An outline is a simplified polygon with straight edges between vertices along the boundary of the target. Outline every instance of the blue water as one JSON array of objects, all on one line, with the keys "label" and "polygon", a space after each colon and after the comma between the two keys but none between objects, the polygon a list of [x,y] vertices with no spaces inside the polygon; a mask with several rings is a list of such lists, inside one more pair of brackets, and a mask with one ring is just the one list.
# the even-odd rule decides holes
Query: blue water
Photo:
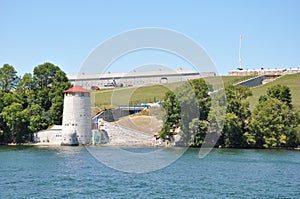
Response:
[{"label": "blue water", "polygon": [[274,150],[251,150],[229,149],[216,149],[203,159],[198,159],[198,149],[189,149],[178,161],[163,169],[155,172],[140,174],[125,173],[111,169],[100,163],[90,155],[84,147],[0,147],[0,198],[300,198],[300,151]]}]

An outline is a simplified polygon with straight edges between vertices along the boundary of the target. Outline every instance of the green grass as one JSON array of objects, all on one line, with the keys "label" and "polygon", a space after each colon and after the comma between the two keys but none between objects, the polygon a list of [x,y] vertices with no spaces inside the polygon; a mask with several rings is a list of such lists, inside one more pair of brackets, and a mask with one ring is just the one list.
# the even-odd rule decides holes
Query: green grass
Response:
[{"label": "green grass", "polygon": [[287,75],[283,76],[271,82],[261,86],[257,87],[251,89],[253,94],[254,95],[250,97],[246,100],[250,103],[250,109],[253,110],[258,103],[258,100],[261,95],[265,95],[268,88],[270,88],[270,87],[278,84],[285,85],[289,87],[290,87],[292,95],[292,103],[295,109],[296,110],[300,110],[300,73],[296,74]]},{"label": "green grass", "polygon": [[162,100],[165,94],[169,89],[167,87],[160,85],[154,85],[154,86],[134,87],[124,88],[120,88],[109,91],[103,91],[93,92],[91,96],[92,100],[92,106],[99,107],[105,107],[107,108],[111,106],[111,104],[116,105],[137,104],[153,102]]},{"label": "green grass", "polygon": [[[233,84],[249,79],[255,77],[253,76],[221,76],[223,81],[223,83],[224,85]],[[217,82],[219,79],[219,77],[208,77],[207,79],[211,81],[212,80],[213,82],[214,78]]]},{"label": "green grass", "polygon": [[[164,95],[168,90],[172,90],[182,83],[169,83],[171,84],[161,85],[145,86],[136,88],[136,87],[119,88],[107,90],[93,91],[91,97],[93,107],[99,107],[100,109],[105,108],[111,108],[111,105],[114,104],[121,105],[132,104],[149,103],[163,100]],[[236,83],[252,77],[250,76],[222,76],[223,81],[224,85]],[[220,77],[208,77],[207,79],[209,82],[214,81],[218,81]]]}]

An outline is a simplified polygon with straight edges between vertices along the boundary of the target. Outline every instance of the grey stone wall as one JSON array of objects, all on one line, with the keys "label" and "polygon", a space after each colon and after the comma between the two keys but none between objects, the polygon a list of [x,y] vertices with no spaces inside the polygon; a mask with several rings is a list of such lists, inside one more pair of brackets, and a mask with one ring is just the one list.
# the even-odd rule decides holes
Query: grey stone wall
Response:
[{"label": "grey stone wall", "polygon": [[265,78],[265,76],[263,75],[256,77],[237,83],[239,85],[245,86],[249,87],[249,88],[258,86],[262,85],[262,83]]}]

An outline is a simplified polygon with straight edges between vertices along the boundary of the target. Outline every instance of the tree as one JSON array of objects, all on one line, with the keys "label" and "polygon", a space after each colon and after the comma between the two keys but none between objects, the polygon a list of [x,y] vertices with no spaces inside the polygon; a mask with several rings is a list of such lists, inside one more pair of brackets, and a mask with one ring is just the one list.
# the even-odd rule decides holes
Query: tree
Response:
[{"label": "tree", "polygon": [[203,143],[204,145],[204,139],[208,130],[209,126],[209,122],[205,120],[201,120],[198,118],[194,118],[189,124],[190,134],[191,134],[189,142],[189,146],[193,147],[197,147],[202,145]]},{"label": "tree", "polygon": [[169,91],[165,94],[164,101],[162,105],[165,111],[165,114],[163,120],[163,126],[160,132],[160,137],[164,139],[172,139],[173,135],[177,132],[174,131],[179,127],[180,119],[181,117],[180,116],[181,110],[180,112],[180,107],[178,99],[174,93],[175,92]]},{"label": "tree", "polygon": [[23,108],[25,109],[27,108],[29,104],[32,100],[33,93],[34,93],[32,89],[33,89],[33,84],[32,75],[29,73],[25,73],[23,77],[21,77],[19,82],[18,84],[15,92],[17,93],[22,100],[23,102]]},{"label": "tree", "polygon": [[289,141],[289,137],[291,137],[295,133],[291,127],[294,120],[294,116],[287,105],[287,104],[275,98],[269,98],[265,101],[263,101],[258,104],[253,113],[252,119],[250,125],[252,133],[255,136],[256,144],[255,146],[261,148],[286,147]]},{"label": "tree", "polygon": [[[12,142],[14,137],[13,136],[11,129],[9,128],[13,127],[9,125],[8,122],[6,115],[3,113],[9,114],[10,112],[11,111],[7,108],[10,107],[13,103],[17,103],[20,104],[21,102],[21,101],[18,95],[15,94],[10,91],[0,90],[0,142],[4,143],[11,142]],[[16,119],[19,117],[15,117]]]},{"label": "tree", "polygon": [[10,105],[5,107],[1,113],[0,115],[7,124],[11,132],[12,140],[13,142],[18,143],[23,143],[26,141],[30,141],[31,137],[29,131],[27,127],[29,122],[28,112],[27,109],[23,109],[23,105],[22,104],[17,102],[14,102]]},{"label": "tree", "polygon": [[34,75],[33,77],[36,89],[42,89],[51,87],[51,85],[57,72],[60,71],[60,68],[51,63],[47,62],[46,63],[39,65],[38,66],[34,68],[33,75]]},{"label": "tree", "polygon": [[251,91],[248,87],[237,85],[230,85],[225,88],[227,102],[226,106],[227,108],[227,112],[225,118],[225,122],[221,137],[220,136],[219,145],[223,145],[226,147],[246,147],[247,133],[246,135],[248,121],[251,115],[249,107],[249,103],[244,101],[247,97],[252,95]]},{"label": "tree", "polygon": [[64,95],[64,91],[71,87],[72,86],[68,80],[65,73],[61,70],[56,73],[50,90],[49,97],[51,100],[51,105],[50,109],[49,109],[53,125],[54,124],[61,124],[62,122],[63,107]]},{"label": "tree", "polygon": [[272,97],[270,98],[275,98],[285,103],[291,108],[292,108],[292,99],[291,92],[289,87],[285,85],[277,85],[273,86],[267,90],[267,96]]},{"label": "tree", "polygon": [[[33,118],[30,123],[31,129],[35,131],[44,129],[53,124],[62,124],[63,102],[63,91],[73,86],[70,84],[66,75],[59,67],[54,65],[51,63],[45,63],[34,68],[34,71],[32,85],[32,90],[34,91],[30,100],[29,107],[29,111]],[[35,123],[41,119],[41,125]]]},{"label": "tree", "polygon": [[204,139],[208,130],[209,123],[208,120],[208,116],[210,111],[211,101],[209,94],[209,87],[206,83],[204,79],[195,79],[190,81],[185,85],[178,89],[177,94],[178,92],[179,99],[181,106],[182,111],[181,116],[180,134],[183,142],[190,146],[197,147],[201,146],[204,142]]},{"label": "tree", "polygon": [[200,146],[202,145],[209,124],[207,120],[210,110],[210,98],[208,94],[208,87],[203,79],[196,79],[183,84],[173,92],[167,92],[164,98],[163,107],[166,113],[164,118],[164,122],[162,130],[160,132],[160,136],[165,139],[166,137],[172,139],[173,135],[179,132],[179,128],[180,130],[181,140],[185,145]]},{"label": "tree", "polygon": [[225,88],[227,103],[227,113],[233,113],[237,116],[242,120],[244,120],[249,117],[251,113],[249,109],[249,103],[244,101],[247,97],[252,96],[252,92],[251,91],[248,87],[239,85],[229,85]]},{"label": "tree", "polygon": [[259,103],[255,109],[252,118],[248,134],[250,137],[251,145],[257,147],[262,148],[285,147],[295,147],[299,144],[300,132],[298,127],[300,119],[299,118],[298,113],[294,113],[291,102],[292,102],[292,99],[289,87],[284,85],[276,85],[269,88],[266,95],[260,96]]},{"label": "tree", "polygon": [[35,103],[39,104],[45,111],[49,110],[51,106],[50,89],[51,88],[57,72],[60,71],[59,67],[47,62],[48,63],[41,64],[34,68],[33,79],[33,89],[35,94],[34,99]]},{"label": "tree", "polygon": [[58,125],[62,123],[63,113],[63,98],[59,96],[54,96],[56,97],[53,97],[51,101],[52,103],[52,105],[49,111],[49,112],[51,116],[51,123],[56,124]]},{"label": "tree", "polygon": [[29,118],[30,116],[29,125],[29,129],[33,132],[35,132],[48,128],[51,123],[51,119],[49,115],[49,114],[42,109],[39,104],[34,104],[29,107],[28,108]]},{"label": "tree", "polygon": [[17,75],[17,71],[14,68],[14,67],[8,64],[4,64],[2,68],[0,68],[0,90],[7,92],[8,92],[16,88],[17,84],[18,84],[19,78]]},{"label": "tree", "polygon": [[242,121],[240,121],[239,117],[234,113],[227,113],[226,116],[225,125],[223,129],[223,137],[222,135],[224,145],[225,147],[236,148],[242,147],[246,144],[243,143],[245,142],[244,137],[244,125]]},{"label": "tree", "polygon": [[63,102],[63,91],[71,87],[71,85],[68,80],[65,73],[57,66],[50,63],[45,63],[36,67],[35,66],[33,75],[27,73],[21,78],[17,77],[17,73],[13,67],[7,64],[0,68],[0,143],[5,143],[14,142],[18,143],[31,141],[33,133],[47,128],[53,124],[62,124]]},{"label": "tree", "polygon": [[[0,143],[7,143],[12,141],[12,137],[8,127],[6,123],[0,115]],[[0,91],[0,112],[1,114],[4,108],[7,104],[6,104],[4,99],[7,98],[4,96],[8,93],[1,90]]]}]

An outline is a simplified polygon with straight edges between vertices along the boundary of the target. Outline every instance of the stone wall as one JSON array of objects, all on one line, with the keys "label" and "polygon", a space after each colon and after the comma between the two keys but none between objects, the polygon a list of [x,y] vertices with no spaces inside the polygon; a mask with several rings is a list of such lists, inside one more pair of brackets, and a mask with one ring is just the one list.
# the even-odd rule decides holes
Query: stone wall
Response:
[{"label": "stone wall", "polygon": [[249,87],[249,88],[258,86],[262,85],[263,81],[265,78],[265,76],[263,75],[256,77],[237,83],[239,85],[245,86]]}]

